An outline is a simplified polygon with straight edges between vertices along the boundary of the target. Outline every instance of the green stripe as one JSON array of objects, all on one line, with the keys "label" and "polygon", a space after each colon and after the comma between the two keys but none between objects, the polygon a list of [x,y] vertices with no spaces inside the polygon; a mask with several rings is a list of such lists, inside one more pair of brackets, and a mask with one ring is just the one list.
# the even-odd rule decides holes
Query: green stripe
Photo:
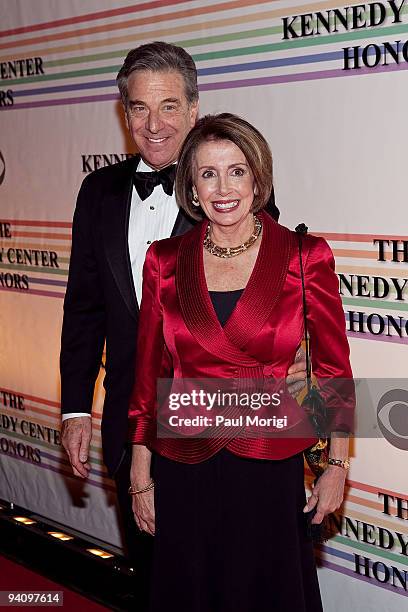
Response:
[{"label": "green stripe", "polygon": [[398,563],[402,565],[408,566],[408,559],[401,555],[384,550],[381,548],[376,546],[355,541],[343,536],[336,536],[331,538],[329,542],[334,541],[349,547],[366,552],[371,554],[375,551],[375,554],[379,556]]},{"label": "green stripe", "polygon": [[[236,57],[242,55],[251,55],[298,48],[310,47],[347,41],[371,38],[393,34],[404,33],[408,31],[408,24],[400,25],[348,33],[303,39],[292,39],[288,41],[226,50],[214,51],[192,55],[193,59],[197,62],[213,59]],[[12,85],[23,83],[31,83],[103,74],[117,73],[121,66],[114,65],[105,67],[94,68],[49,75],[40,75],[29,78],[10,79],[6,82]],[[190,39],[175,42],[178,46],[189,47],[243,39],[249,37],[255,37],[258,30],[218,35],[200,39]],[[78,63],[126,56],[127,50],[114,52],[69,58],[44,63],[44,67],[67,65],[71,63]],[[276,27],[261,29],[260,36],[264,36],[275,31]]]},{"label": "green stripe", "polygon": [[116,66],[104,67],[99,68],[87,69],[75,71],[45,75],[40,75],[35,77],[27,78],[21,78],[13,80],[8,80],[8,84],[13,85],[23,83],[34,83],[38,82],[63,79],[77,77],[88,76],[107,73],[116,72],[120,69],[120,65]]},{"label": "green stripe", "polygon": [[43,63],[44,68],[48,68],[52,67],[61,66],[79,63],[83,63],[93,61],[99,61],[108,59],[119,58],[123,59],[128,53],[129,49],[111,52],[106,52],[98,54],[84,55],[58,60],[48,61]]},{"label": "green stripe", "polygon": [[[57,446],[47,442],[36,439],[30,439],[32,444],[42,447],[46,449],[51,449],[56,450],[56,448],[61,449],[61,453],[63,451],[62,447]],[[11,437],[19,439],[27,443],[27,436],[14,432],[7,431],[3,431],[4,434]],[[101,459],[97,459],[93,457],[90,457],[90,462],[103,466],[103,462]],[[99,454],[100,448],[95,446],[90,445],[90,450]]]},{"label": "green stripe", "polygon": [[[211,36],[203,38],[197,38],[180,41],[175,41],[179,46],[188,47],[207,44],[212,44],[237,40],[242,40],[248,38],[253,38],[278,34],[282,33],[282,25],[272,27],[248,30],[245,31]],[[127,54],[128,49],[125,50],[95,54],[45,62],[44,67],[52,67],[85,62],[88,61],[98,61],[106,59],[118,58],[122,58]],[[402,26],[389,26],[393,32],[398,32],[397,28]],[[371,31],[377,32],[379,29],[382,33],[387,28],[375,28]],[[295,26],[294,31],[299,32],[301,26]],[[408,7],[405,7],[401,13],[408,13]],[[352,33],[347,33],[346,36],[358,36]],[[387,16],[391,15],[392,11],[388,9]],[[328,22],[333,23],[334,19],[332,17]],[[335,34],[336,41],[338,39]]]},{"label": "green stripe", "polygon": [[374,300],[367,298],[368,299],[350,298],[341,298],[344,305],[360,306],[373,307],[385,310],[389,310],[408,311],[408,303],[400,304],[393,302],[385,300]]},{"label": "green stripe", "polygon": [[9,270],[15,270],[33,272],[43,273],[57,275],[68,276],[68,270],[57,269],[53,268],[45,268],[38,266],[34,266],[14,264],[0,264],[0,269]]},{"label": "green stripe", "polygon": [[[275,43],[275,45],[284,45],[280,49],[287,49],[305,46],[309,46],[322,44],[334,42],[353,39],[370,38],[372,33],[374,37],[383,34],[405,32],[408,28],[403,24],[385,27],[383,26],[358,32],[347,32],[343,34],[330,34],[325,36],[315,35],[320,37],[294,39],[281,43]],[[175,43],[181,46],[196,46],[221,42],[225,42],[247,38],[256,37],[279,34],[283,34],[283,25],[271,27],[212,36],[200,39],[196,38],[179,41]],[[293,30],[298,33],[301,28],[298,24]],[[333,17],[328,20],[331,25],[335,22]],[[387,17],[393,14],[391,10],[387,10]],[[401,13],[408,13],[408,5]],[[351,22],[351,17],[347,22]],[[369,31],[369,36],[366,35]]]},{"label": "green stripe", "polygon": [[[248,38],[253,38],[278,34],[281,32],[281,26],[274,26],[266,28],[256,29],[240,32],[215,35],[199,39],[195,38],[182,41],[175,41],[175,44],[183,47],[187,47],[227,42],[235,40],[242,40]],[[44,68],[67,65],[74,63],[80,63],[88,61],[98,61],[106,59],[122,58],[128,53],[129,49],[119,51],[109,52],[98,54],[93,54],[86,56],[80,56],[45,62],[44,63]]]},{"label": "green stripe", "polygon": [[368,36],[367,31],[355,33],[355,32],[332,36],[327,36],[305,40],[299,39],[277,43],[255,46],[247,48],[240,48],[223,51],[215,51],[193,55],[194,61],[200,61],[228,57],[232,57],[245,54],[245,55],[290,49],[316,46],[328,44],[332,44],[345,41],[364,39],[392,34],[396,34],[408,31],[408,26],[403,24],[399,26],[393,26],[386,28],[379,28],[371,30]]}]

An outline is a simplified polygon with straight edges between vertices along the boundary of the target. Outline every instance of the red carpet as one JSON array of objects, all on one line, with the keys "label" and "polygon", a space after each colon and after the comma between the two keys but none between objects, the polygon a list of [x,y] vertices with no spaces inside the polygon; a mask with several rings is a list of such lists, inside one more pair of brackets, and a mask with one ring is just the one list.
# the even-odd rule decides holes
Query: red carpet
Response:
[{"label": "red carpet", "polygon": [[[0,591],[4,591],[31,590],[36,592],[41,591],[63,591],[63,606],[58,608],[53,606],[52,609],[57,610],[76,610],[82,612],[100,612],[108,610],[108,609],[44,577],[20,565],[0,556]],[[38,609],[43,611],[51,607],[47,607],[29,606],[30,610]]]}]

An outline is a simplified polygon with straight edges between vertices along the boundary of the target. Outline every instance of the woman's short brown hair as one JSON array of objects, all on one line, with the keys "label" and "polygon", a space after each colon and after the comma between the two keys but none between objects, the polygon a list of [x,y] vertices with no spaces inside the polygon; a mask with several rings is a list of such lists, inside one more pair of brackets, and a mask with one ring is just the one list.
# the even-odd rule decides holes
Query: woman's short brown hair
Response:
[{"label": "woman's short brown hair", "polygon": [[260,132],[252,125],[240,117],[230,113],[222,113],[215,115],[208,115],[199,119],[186,138],[179,156],[175,186],[175,193],[178,204],[192,217],[200,221],[203,217],[199,209],[192,204],[193,193],[192,189],[194,182],[193,176],[194,172],[195,156],[198,147],[204,142],[215,140],[227,140],[233,142],[243,153],[252,171],[257,189],[257,193],[254,197],[252,212],[258,212],[267,205],[272,189],[272,155],[268,144]]}]

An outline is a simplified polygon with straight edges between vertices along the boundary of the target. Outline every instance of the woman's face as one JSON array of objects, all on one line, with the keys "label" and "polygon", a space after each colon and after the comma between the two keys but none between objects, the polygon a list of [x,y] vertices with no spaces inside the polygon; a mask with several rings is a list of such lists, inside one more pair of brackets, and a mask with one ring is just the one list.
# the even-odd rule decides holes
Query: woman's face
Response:
[{"label": "woman's face", "polygon": [[243,153],[235,144],[228,140],[212,140],[203,143],[198,147],[195,156],[194,184],[201,207],[209,220],[216,224],[227,226],[238,224],[249,215],[254,197],[254,180],[252,172]]}]

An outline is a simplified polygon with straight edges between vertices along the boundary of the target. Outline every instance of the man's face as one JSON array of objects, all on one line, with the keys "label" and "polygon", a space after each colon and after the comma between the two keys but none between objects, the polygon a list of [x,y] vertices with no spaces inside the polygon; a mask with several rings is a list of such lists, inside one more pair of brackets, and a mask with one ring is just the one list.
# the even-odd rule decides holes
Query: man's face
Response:
[{"label": "man's face", "polygon": [[198,110],[198,102],[189,104],[185,95],[184,83],[183,78],[178,71],[155,72],[148,70],[132,73],[128,80],[128,107],[126,111],[126,120],[128,128],[144,161],[155,169],[160,169],[176,161],[185,138],[195,123]]}]

